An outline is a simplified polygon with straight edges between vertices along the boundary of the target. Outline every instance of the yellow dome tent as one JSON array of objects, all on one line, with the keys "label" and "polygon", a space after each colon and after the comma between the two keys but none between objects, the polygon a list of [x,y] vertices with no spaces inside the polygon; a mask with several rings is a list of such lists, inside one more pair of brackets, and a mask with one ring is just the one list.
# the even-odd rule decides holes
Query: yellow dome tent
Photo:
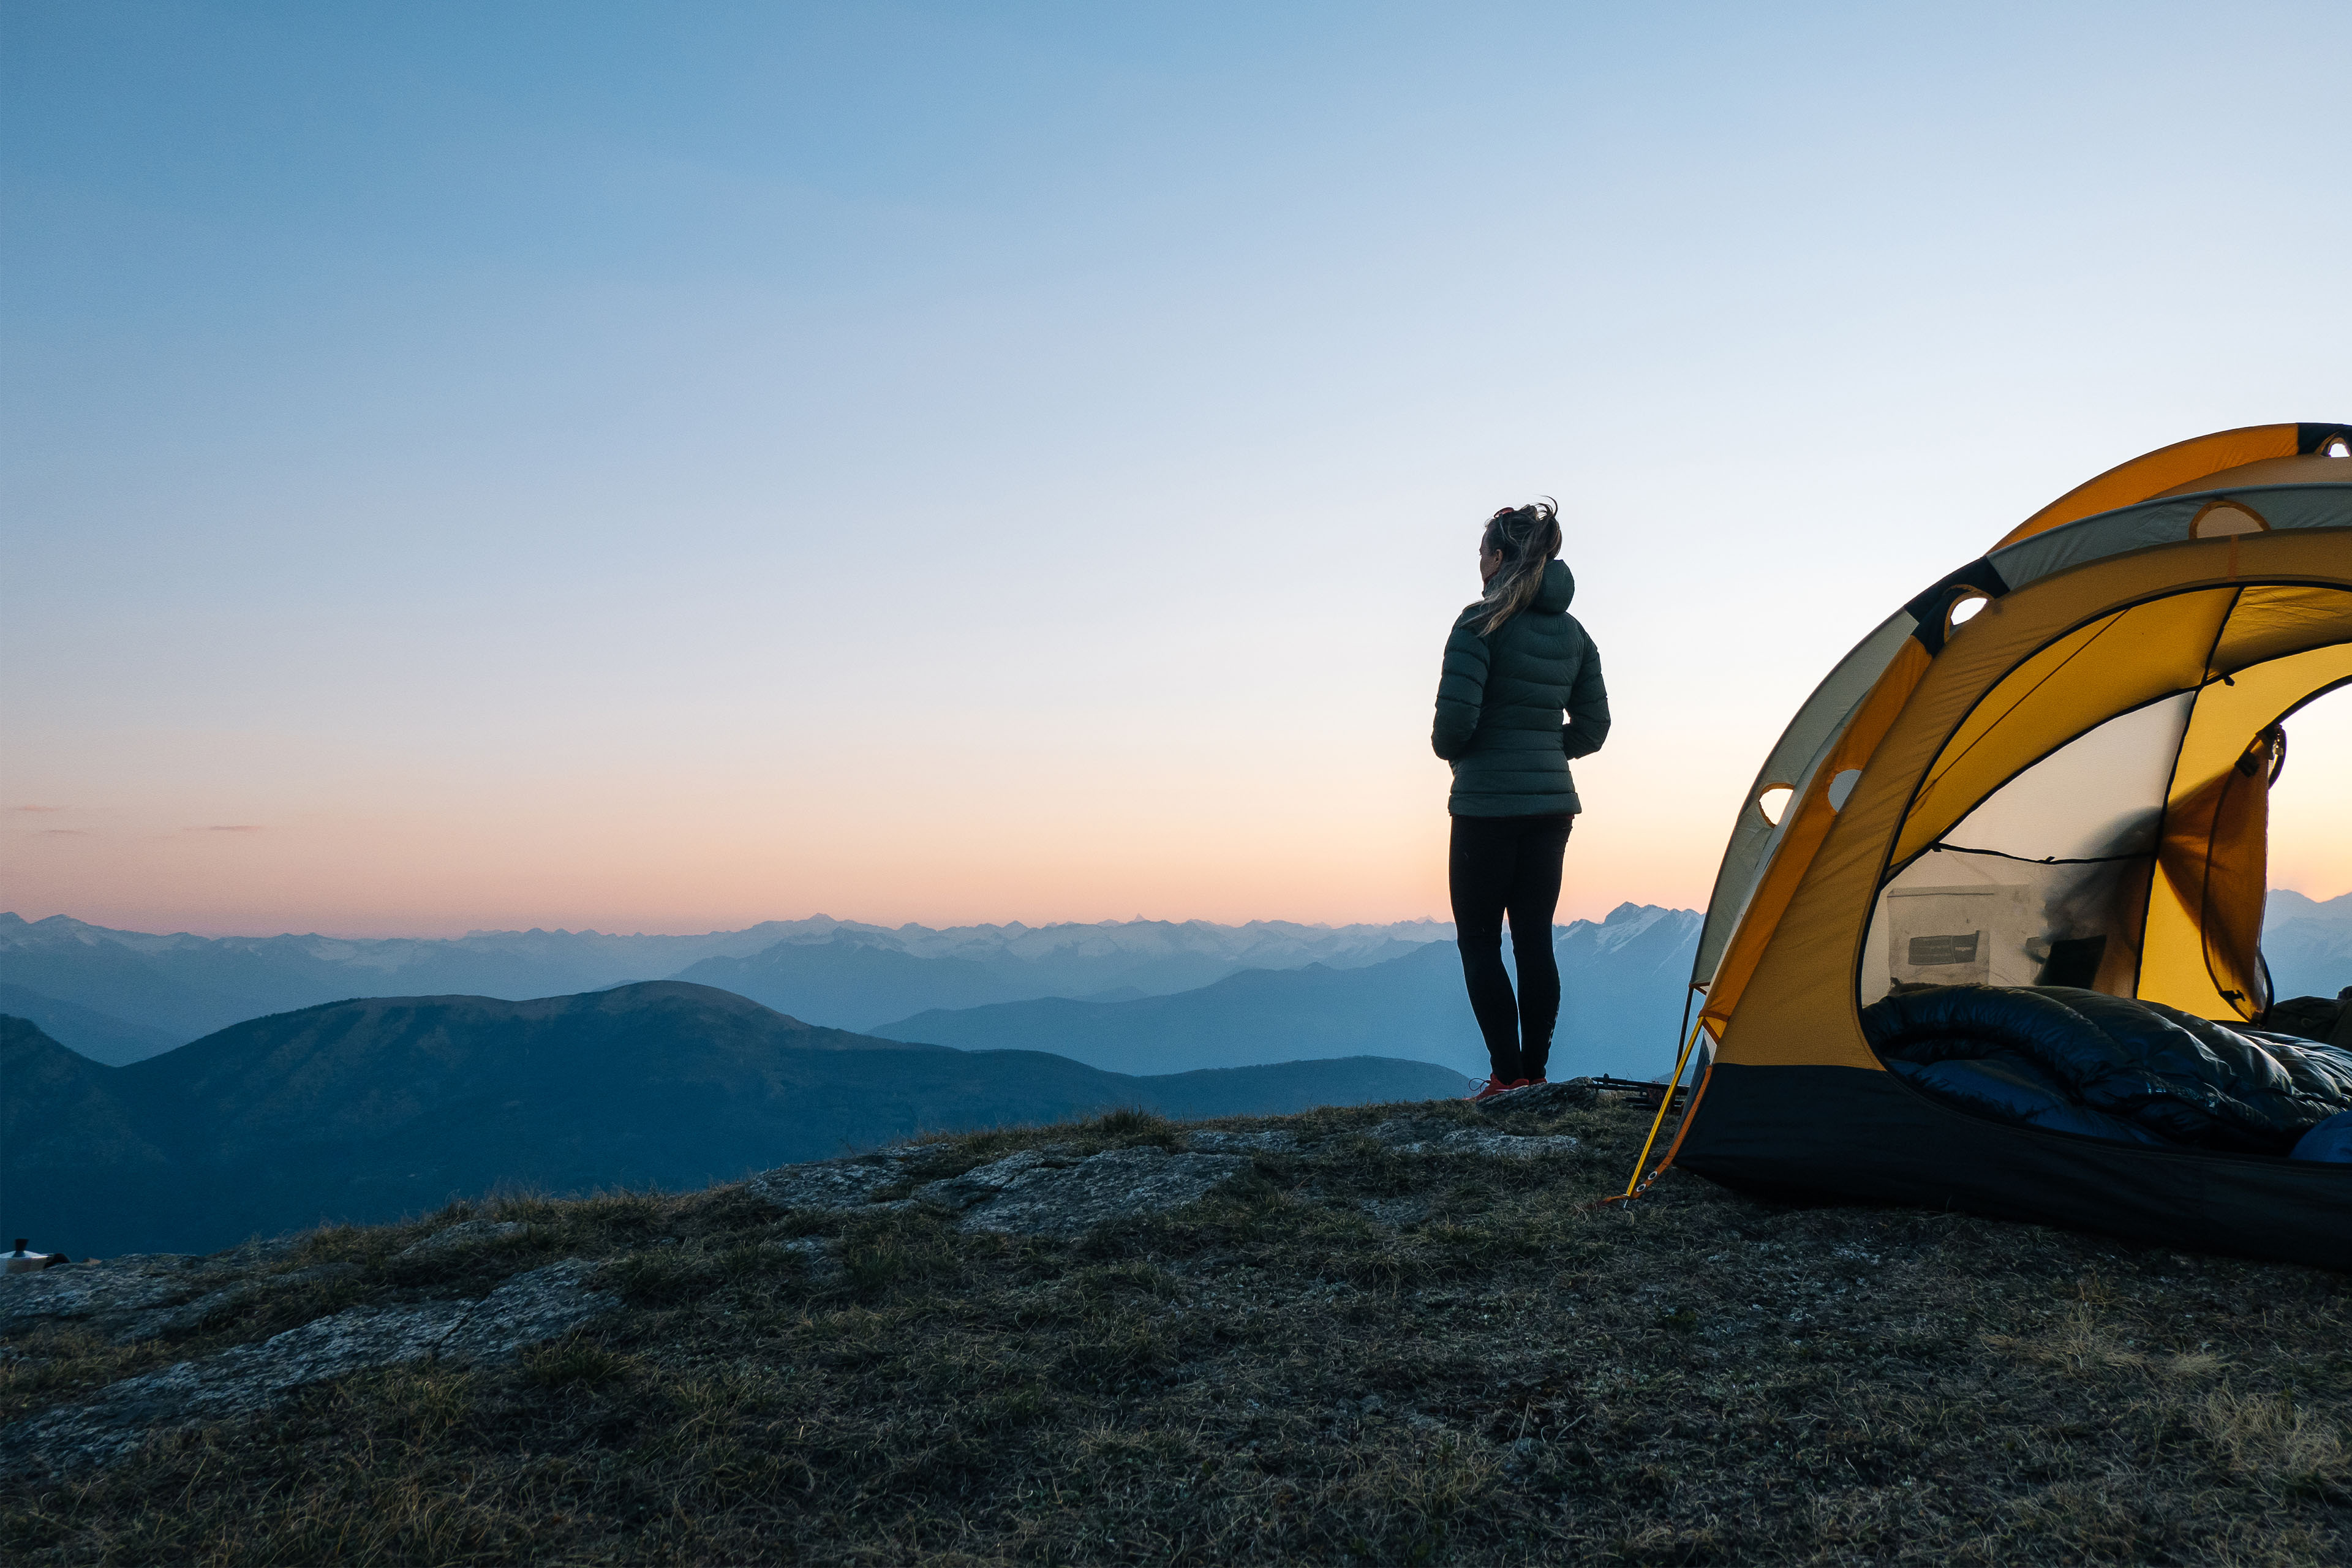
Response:
[{"label": "yellow dome tent", "polygon": [[2352,1167],[2122,1143],[1980,1118],[1927,1097],[1885,1068],[1865,1037],[1861,1009],[1893,991],[1923,984],[2070,985],[2158,1003],[2230,1025],[2254,1021],[2271,1003],[2260,954],[2269,785],[2283,760],[2282,720],[2319,694],[2352,680],[2352,426],[2288,423],[2213,434],[2144,455],[2078,487],[1906,605],[1841,662],[1790,723],[1744,800],[1711,899],[1692,981],[1700,1011],[1682,1054],[1705,1065],[1665,1160],[1736,1186],[1946,1207],[2320,1263],[2352,1260]]}]

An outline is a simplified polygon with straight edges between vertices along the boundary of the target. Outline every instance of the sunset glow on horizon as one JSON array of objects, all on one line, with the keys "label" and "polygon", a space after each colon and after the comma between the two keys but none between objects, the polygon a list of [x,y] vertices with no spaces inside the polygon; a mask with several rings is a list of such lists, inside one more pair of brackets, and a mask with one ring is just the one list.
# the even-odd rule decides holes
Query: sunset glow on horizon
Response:
[{"label": "sunset glow on horizon", "polygon": [[[2013,7],[1976,18],[1862,7],[1082,10],[893,5],[814,16],[756,6],[169,7],[14,8],[0,24],[0,329],[6,342],[0,910],[199,934],[456,935],[472,928],[696,932],[820,913],[874,923],[1445,920],[1446,771],[1427,741],[1440,650],[1493,509],[1554,494],[1617,719],[1606,749],[1574,767],[1582,802],[1559,917],[1597,919],[1622,901],[1703,907],[1742,790],[1795,707],[1856,639],[2048,500],[2117,461],[2210,429],[2352,416],[2352,324],[2335,308],[2352,216],[2277,149],[2336,145],[2341,71],[2292,9]],[[2325,900],[2352,886],[2352,690],[2300,715],[2275,805],[2271,883]],[[2150,113],[2240,69],[2270,85],[2227,113]]]}]

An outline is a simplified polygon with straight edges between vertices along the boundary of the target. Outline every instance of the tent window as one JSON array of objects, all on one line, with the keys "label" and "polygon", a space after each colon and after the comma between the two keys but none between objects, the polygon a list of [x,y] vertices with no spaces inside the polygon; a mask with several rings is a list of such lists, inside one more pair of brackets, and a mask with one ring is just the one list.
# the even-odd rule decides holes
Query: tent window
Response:
[{"label": "tent window", "polygon": [[1786,808],[1794,792],[1790,785],[1776,784],[1765,787],[1756,797],[1756,805],[1767,822],[1776,827],[1780,825]]},{"label": "tent window", "polygon": [[2137,932],[2174,760],[2197,696],[2185,691],[2111,719],[2061,747],[1990,795],[1882,890],[1864,954],[1860,997],[1866,1005],[1902,985],[1971,984],[2000,985],[2071,984],[2129,994],[2136,980]]},{"label": "tent window", "polygon": [[2181,692],[2108,720],[2025,770],[1976,806],[1940,839],[1938,847],[1960,847],[2032,862],[2149,853],[2179,743],[2197,694]]}]

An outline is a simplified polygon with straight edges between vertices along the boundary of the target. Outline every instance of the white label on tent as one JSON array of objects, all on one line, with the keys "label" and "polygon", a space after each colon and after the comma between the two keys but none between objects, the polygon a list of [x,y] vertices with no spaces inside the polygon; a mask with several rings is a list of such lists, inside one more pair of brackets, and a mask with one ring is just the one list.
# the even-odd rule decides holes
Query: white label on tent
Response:
[{"label": "white label on tent", "polygon": [[2027,889],[2017,885],[1990,883],[1911,889],[1889,888],[1884,910],[1885,971],[1878,987],[1865,986],[1865,1001],[1898,984],[2018,984],[2032,981],[2032,965],[2023,950],[2029,935]]},{"label": "white label on tent", "polygon": [[1956,934],[1914,937],[1908,942],[1907,962],[1912,968],[1926,968],[1964,964],[1974,965],[1978,961],[1981,931],[1971,931],[1964,935]]}]

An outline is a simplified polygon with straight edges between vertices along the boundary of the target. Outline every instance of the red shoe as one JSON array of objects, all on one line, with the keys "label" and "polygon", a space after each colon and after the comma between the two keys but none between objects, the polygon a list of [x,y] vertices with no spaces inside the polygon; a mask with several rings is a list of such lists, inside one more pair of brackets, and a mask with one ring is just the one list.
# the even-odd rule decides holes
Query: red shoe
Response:
[{"label": "red shoe", "polygon": [[1481,1103],[1496,1097],[1517,1087],[1517,1083],[1506,1082],[1497,1079],[1489,1078],[1482,1080],[1472,1080],[1472,1092],[1467,1098],[1472,1103]]}]

